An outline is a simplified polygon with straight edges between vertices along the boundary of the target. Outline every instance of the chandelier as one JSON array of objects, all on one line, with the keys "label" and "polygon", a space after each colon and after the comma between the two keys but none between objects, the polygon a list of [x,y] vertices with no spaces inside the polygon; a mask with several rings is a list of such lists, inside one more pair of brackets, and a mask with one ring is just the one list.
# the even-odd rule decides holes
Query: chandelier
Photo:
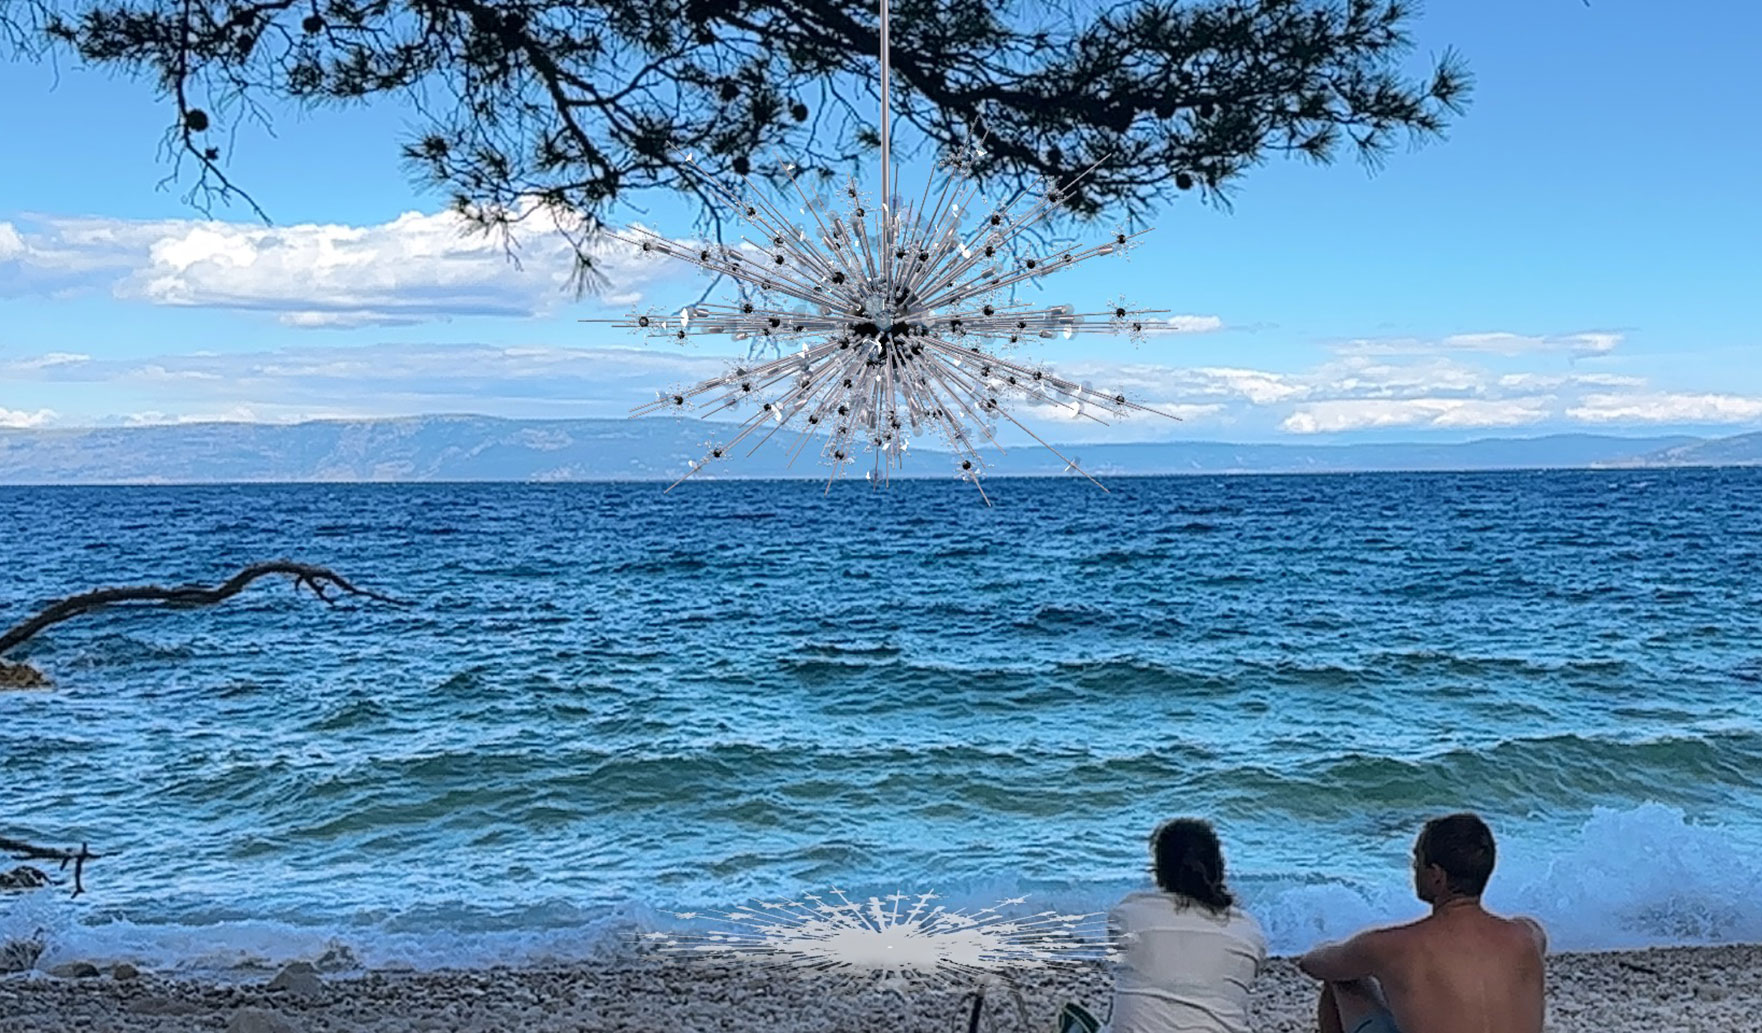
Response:
[{"label": "chandelier", "polygon": [[982,145],[973,143],[944,162],[951,173],[939,188],[927,181],[920,201],[903,204],[891,194],[889,4],[880,4],[880,200],[869,205],[851,180],[837,204],[803,190],[790,163],[780,167],[800,201],[800,223],[755,188],[743,199],[706,174],[707,186],[751,232],[737,245],[692,245],[640,229],[609,235],[650,255],[668,256],[743,285],[739,302],[689,306],[674,316],[637,314],[607,323],[675,341],[718,334],[767,346],[774,359],[749,358],[718,377],[658,394],[654,401],[632,408],[632,417],[693,410],[706,417],[732,410],[746,415],[667,490],[745,449],[748,456],[784,430],[792,465],[811,442],[830,469],[826,490],[865,454],[871,458],[868,480],[881,485],[903,464],[912,438],[936,434],[947,444],[959,475],[984,493],[982,444],[1006,451],[996,435],[1004,422],[1024,432],[1098,487],[1106,487],[1016,418],[1014,404],[1049,405],[1105,425],[1104,416],[1143,412],[1178,419],[1125,396],[1059,377],[1051,369],[1013,354],[1023,343],[1098,332],[1140,339],[1168,324],[1149,320],[1162,310],[1129,309],[1124,303],[1080,313],[1070,305],[1035,307],[1015,303],[1015,289],[1099,256],[1123,255],[1143,233],[1120,232],[1098,245],[1036,252],[1022,241],[1060,211],[1070,188],[1096,167],[1005,204],[991,204],[970,171]]}]

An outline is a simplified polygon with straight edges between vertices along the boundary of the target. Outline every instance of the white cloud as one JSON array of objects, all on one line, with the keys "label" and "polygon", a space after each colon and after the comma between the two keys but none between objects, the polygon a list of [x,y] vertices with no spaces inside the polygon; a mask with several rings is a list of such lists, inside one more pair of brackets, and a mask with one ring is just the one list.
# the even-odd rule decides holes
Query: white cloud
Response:
[{"label": "white cloud", "polygon": [[[1132,419],[1140,421],[1157,419],[1154,414],[1130,414],[1123,416],[1085,406],[1080,413],[1075,407],[1048,402],[1030,404],[1028,411],[1034,417],[1056,423],[1100,427],[1089,417],[1094,416],[1111,425],[1116,424],[1122,419]],[[1184,421],[1198,421],[1224,412],[1227,407],[1221,404],[1161,403],[1152,406],[1157,412]]]},{"label": "white cloud", "polygon": [[69,383],[96,383],[123,380],[158,382],[200,382],[228,386],[273,382],[302,383],[329,391],[388,391],[400,386],[411,389],[438,382],[478,383],[533,381],[552,386],[567,381],[619,380],[637,376],[699,378],[720,373],[734,358],[663,346],[654,348],[525,346],[507,347],[467,344],[384,343],[349,347],[300,346],[268,352],[200,353],[156,356],[149,360],[90,360],[76,364],[27,360],[18,364],[21,378]]},{"label": "white cloud", "polygon": [[[214,221],[176,220],[145,222],[91,218],[38,219],[38,229],[21,234],[10,222],[0,225],[0,294],[59,293],[106,288],[118,297],[157,305],[252,310],[273,313],[286,325],[317,328],[410,324],[462,316],[530,317],[553,314],[575,300],[570,285],[573,253],[565,235],[532,221],[520,228],[517,264],[509,259],[499,239],[472,231],[456,215],[409,212],[387,223],[364,227],[310,224],[275,227]],[[638,253],[610,238],[594,254],[611,287],[596,303],[628,309],[660,282],[686,279],[692,272],[682,263]]]},{"label": "white cloud", "polygon": [[341,312],[299,311],[282,313],[277,316],[277,321],[286,326],[304,329],[346,329],[367,325],[386,327],[415,325],[437,318],[444,320],[446,316],[430,316],[411,313],[397,314],[382,311],[378,312],[347,311]]},{"label": "white cloud", "polygon": [[[305,345],[271,351],[144,356],[118,360],[57,351],[0,364],[0,374],[17,383],[54,384],[52,391],[26,397],[61,411],[5,412],[8,424],[125,419],[124,413],[151,420],[246,418],[270,421],[325,417],[349,418],[466,412],[515,417],[621,416],[655,396],[721,374],[738,358],[663,344],[647,347],[561,347],[539,342],[514,346],[390,343],[348,347]],[[1379,429],[1452,430],[1547,425],[1597,427],[1722,424],[1762,421],[1762,399],[1727,393],[1662,393],[1640,377],[1576,371],[1564,361],[1476,364],[1461,356],[1348,354],[1304,368],[1285,370],[1242,365],[1175,366],[1137,361],[1051,360],[1057,374],[1199,424],[1248,435],[1341,433]],[[1094,413],[1114,426],[1104,427],[1054,407],[1030,406],[1022,411],[1057,427],[1066,440],[1107,435],[1113,440],[1144,440],[1189,432],[1179,424],[1149,416],[1134,417],[1123,431],[1112,414]],[[68,415],[70,396],[105,400],[81,406],[105,408]]]},{"label": "white cloud", "polygon": [[248,405],[236,405],[219,409],[184,413],[173,415],[155,411],[147,411],[128,414],[122,421],[131,426],[225,422],[276,423],[298,422],[303,420],[327,418],[327,414],[319,411],[265,412]]},{"label": "white cloud", "polygon": [[1212,332],[1222,329],[1224,324],[1220,317],[1213,315],[1176,315],[1168,319],[1167,323],[1173,333],[1203,333]]},{"label": "white cloud", "polygon": [[[9,222],[0,225],[0,295],[63,294],[106,289],[118,298],[162,306],[262,311],[293,327],[317,329],[408,325],[469,316],[530,317],[554,315],[572,302],[573,252],[566,237],[534,216],[518,227],[518,263],[510,261],[498,238],[473,231],[453,213],[407,212],[388,222],[367,226],[308,224],[266,227],[253,223],[192,220],[131,221],[90,217],[39,217],[23,230]],[[638,307],[663,283],[687,283],[699,274],[684,262],[657,254],[645,255],[609,237],[593,256],[608,285],[592,304],[617,311]],[[1170,333],[1203,334],[1224,328],[1220,316],[1184,313],[1150,327]]]},{"label": "white cloud", "polygon": [[57,415],[53,410],[43,409],[30,412],[0,408],[0,428],[21,429],[38,427],[54,419]]},{"label": "white cloud", "polygon": [[95,398],[127,398],[110,409],[83,415],[82,422],[139,415],[156,423],[189,418],[242,418],[241,407],[260,420],[405,415],[444,412],[470,412],[515,417],[620,416],[653,399],[657,390],[693,383],[724,372],[735,359],[679,349],[524,347],[384,343],[370,346],[335,347],[305,346],[255,353],[167,355],[125,360],[97,359],[80,364],[44,365],[20,373],[16,380],[55,383],[62,398],[74,390]]},{"label": "white cloud", "polygon": [[1714,424],[1745,423],[1762,420],[1762,398],[1723,394],[1665,393],[1651,392],[1626,394],[1601,393],[1585,395],[1577,405],[1566,410],[1566,415],[1575,420],[1590,423],[1701,423]]},{"label": "white cloud", "polygon": [[1237,368],[1203,367],[1190,372],[1205,385],[1200,389],[1209,393],[1225,393],[1239,396],[1256,405],[1266,405],[1304,396],[1312,389],[1308,386],[1294,381],[1289,375],[1267,371]]},{"label": "white cloud", "polygon": [[1644,387],[1647,383],[1644,378],[1611,374],[1563,374],[1515,373],[1500,375],[1496,382],[1500,388],[1516,390],[1557,390],[1568,387],[1590,386],[1603,387]]},{"label": "white cloud", "polygon": [[1540,422],[1551,415],[1544,399],[1506,400],[1499,401],[1453,398],[1411,398],[1407,399],[1355,399],[1307,403],[1281,421],[1281,429],[1296,434],[1334,433],[1373,428],[1404,427],[1413,428],[1458,429],[1508,427]]},{"label": "white cloud", "polygon": [[193,369],[168,369],[164,364],[147,364],[132,370],[131,379],[153,382],[196,380],[219,382],[228,379],[217,373]]},{"label": "white cloud", "polygon": [[24,254],[26,249],[22,238],[13,224],[9,222],[0,222],[0,261],[6,261],[15,259]]},{"label": "white cloud", "polygon": [[1615,350],[1621,339],[1621,335],[1608,333],[1583,333],[1554,336],[1522,335],[1506,332],[1455,335],[1444,338],[1443,343],[1446,348],[1473,351],[1481,351],[1504,355],[1518,355],[1527,353],[1564,351],[1579,354],[1603,354]]},{"label": "white cloud", "polygon": [[1371,355],[1397,355],[1432,354],[1442,351],[1465,351],[1511,357],[1542,353],[1560,353],[1578,356],[1604,355],[1616,350],[1623,338],[1621,334],[1605,332],[1587,332],[1559,335],[1527,335],[1499,331],[1457,334],[1434,340],[1415,338],[1369,338],[1355,339],[1338,346],[1336,350],[1344,354]]},{"label": "white cloud", "polygon": [[1091,381],[1110,391],[1123,391],[1140,401],[1207,400],[1225,398],[1264,405],[1301,397],[1312,389],[1296,375],[1264,370],[1228,367],[1177,367],[1138,362],[1113,363],[1092,361],[1052,363],[1056,371],[1069,378]]},{"label": "white cloud", "polygon": [[56,352],[50,352],[38,356],[10,361],[0,368],[13,373],[22,373],[55,367],[76,365],[90,361],[90,355]]},{"label": "white cloud", "polygon": [[1154,407],[1160,412],[1184,421],[1194,421],[1201,420],[1224,413],[1227,407],[1219,404],[1199,404],[1165,403]]},{"label": "white cloud", "polygon": [[1389,398],[1447,393],[1474,394],[1485,390],[1489,379],[1488,370],[1443,358],[1433,358],[1418,362],[1396,363],[1377,361],[1365,356],[1349,356],[1316,368],[1310,373],[1311,394],[1320,397],[1348,397]]}]

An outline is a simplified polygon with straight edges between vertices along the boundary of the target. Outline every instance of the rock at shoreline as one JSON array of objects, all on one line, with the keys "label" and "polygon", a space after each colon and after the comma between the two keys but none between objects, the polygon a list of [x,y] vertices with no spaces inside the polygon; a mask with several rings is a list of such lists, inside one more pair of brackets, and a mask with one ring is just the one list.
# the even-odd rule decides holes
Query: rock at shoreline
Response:
[{"label": "rock at shoreline", "polygon": [[51,684],[47,677],[29,664],[0,662],[0,690],[9,689],[49,688]]},{"label": "rock at shoreline", "polygon": [[358,958],[346,944],[332,943],[314,964],[317,971],[327,973],[357,969],[361,967]]},{"label": "rock at shoreline", "polygon": [[286,966],[268,983],[267,988],[271,990],[283,990],[298,996],[317,996],[322,990],[322,984],[313,965],[309,962],[297,961]]},{"label": "rock at shoreline", "polygon": [[38,939],[11,941],[0,946],[0,974],[30,971],[45,949],[44,943]]},{"label": "rock at shoreline", "polygon": [[119,962],[112,967],[111,974],[112,978],[119,981],[125,981],[137,979],[140,974],[138,969],[132,964],[125,962]]},{"label": "rock at shoreline", "polygon": [[27,865],[21,865],[9,871],[0,873],[0,891],[16,891],[37,889],[51,884],[51,878],[43,870]]},{"label": "rock at shoreline", "polygon": [[226,1033],[300,1033],[293,1022],[281,1015],[261,1009],[248,1007],[237,1010],[226,1027]]},{"label": "rock at shoreline", "polygon": [[158,995],[127,1000],[122,1006],[124,1010],[136,1014],[156,1016],[185,1016],[205,1013],[208,1009],[196,1001],[188,1000],[172,996]]},{"label": "rock at shoreline", "polygon": [[64,979],[84,979],[97,977],[101,974],[99,969],[91,963],[81,961],[67,963],[55,966],[48,970],[49,975]]}]

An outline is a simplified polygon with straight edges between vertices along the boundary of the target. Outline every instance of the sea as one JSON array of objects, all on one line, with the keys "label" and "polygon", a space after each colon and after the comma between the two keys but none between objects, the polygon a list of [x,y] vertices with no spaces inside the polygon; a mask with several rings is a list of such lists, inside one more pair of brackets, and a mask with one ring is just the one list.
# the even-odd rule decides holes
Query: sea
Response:
[{"label": "sea", "polygon": [[217,583],[251,562],[282,558],[323,565],[406,606],[346,596],[329,604],[274,578],[212,609],[117,608],[53,626],[17,654],[53,676],[52,690],[0,692],[0,836],[95,851],[83,883],[0,897],[0,937],[44,936],[52,959],[114,958],[203,971],[248,968],[340,950],[363,965],[431,968],[574,962],[714,912],[816,898],[927,895],[956,913],[1010,905],[1070,915],[1099,913],[1147,880],[1147,834],[1171,816],[1209,818],[1223,838],[1230,882],[1280,954],[1425,910],[1412,894],[1408,852],[1424,819],[1465,809],[1485,816],[1499,841],[1488,906],[1538,916],[1561,951],[1762,940],[1762,469],[1138,478],[989,480],[990,506],[960,481],[686,483],[250,485],[0,488],[0,626],[76,590],[121,584]]}]

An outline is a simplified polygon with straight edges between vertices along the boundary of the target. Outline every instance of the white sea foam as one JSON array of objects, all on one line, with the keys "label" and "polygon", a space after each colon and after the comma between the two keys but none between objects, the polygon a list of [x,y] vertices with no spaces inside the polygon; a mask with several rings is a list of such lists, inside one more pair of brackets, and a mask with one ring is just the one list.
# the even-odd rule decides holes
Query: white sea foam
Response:
[{"label": "white sea foam", "polygon": [[[1598,811],[1569,837],[1545,844],[1521,833],[1502,837],[1500,862],[1485,899],[1494,910],[1535,915],[1548,928],[1554,950],[1600,950],[1662,945],[1762,942],[1762,902],[1752,892],[1762,881],[1762,856],[1748,840],[1727,829],[1690,823],[1679,809],[1649,804],[1629,809]],[[296,959],[314,960],[340,946],[362,966],[425,969],[578,962],[634,949],[646,932],[690,927],[647,901],[579,911],[581,920],[565,926],[483,929],[464,923],[411,931],[407,916],[363,924],[298,924],[269,920],[232,920],[200,925],[158,924],[77,912],[63,893],[48,889],[0,902],[0,942],[40,934],[46,945],[42,967],[69,960],[128,960],[153,967],[248,973]],[[1370,925],[1408,920],[1424,913],[1402,868],[1338,879],[1303,873],[1237,881],[1243,904],[1261,920],[1274,953],[1290,954]],[[854,893],[935,892],[947,908],[975,910],[1025,895],[1024,912],[1052,909],[1065,914],[1103,913],[1132,883],[1051,887],[990,877],[847,889]]]},{"label": "white sea foam", "polygon": [[[1516,836],[1501,842],[1499,862],[1484,899],[1494,911],[1533,915],[1548,929],[1553,950],[1601,950],[1654,946],[1762,941],[1762,902],[1752,892],[1762,880],[1762,855],[1730,830],[1688,823],[1681,810],[1653,803],[1627,809],[1600,809],[1566,841],[1547,844]],[[1364,874],[1356,880],[1267,887],[1246,902],[1260,917],[1276,952],[1298,952],[1318,942],[1345,936],[1367,925],[1408,920],[1422,915],[1425,907],[1415,899],[1406,869]]]}]

